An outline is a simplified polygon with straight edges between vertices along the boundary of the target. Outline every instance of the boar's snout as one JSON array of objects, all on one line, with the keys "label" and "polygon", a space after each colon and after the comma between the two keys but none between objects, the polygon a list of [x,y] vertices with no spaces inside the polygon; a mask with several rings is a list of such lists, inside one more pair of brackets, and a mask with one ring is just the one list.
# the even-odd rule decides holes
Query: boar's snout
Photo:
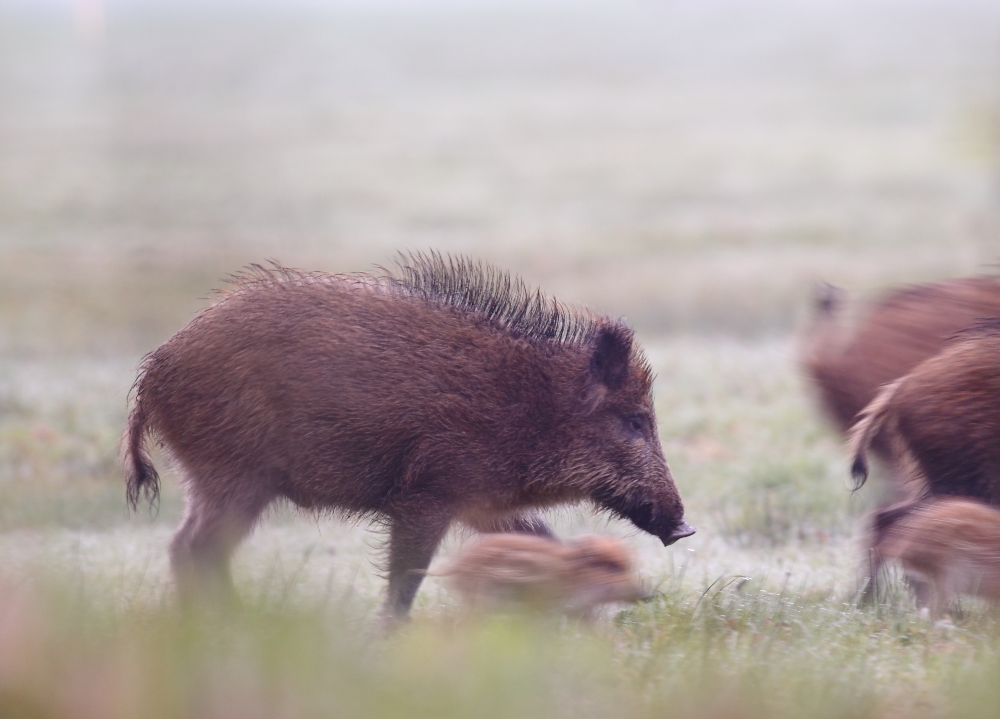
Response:
[{"label": "boar's snout", "polygon": [[659,538],[665,547],[681,539],[693,535],[696,531],[683,518],[683,507],[679,501],[672,503],[666,511],[656,507],[652,501],[638,501],[626,499],[615,495],[605,496],[597,499],[599,505],[628,520],[638,528]]},{"label": "boar's snout", "polygon": [[696,533],[696,529],[690,526],[687,522],[682,519],[679,525],[669,534],[664,536],[659,536],[664,546],[668,546],[679,540],[692,535]]}]

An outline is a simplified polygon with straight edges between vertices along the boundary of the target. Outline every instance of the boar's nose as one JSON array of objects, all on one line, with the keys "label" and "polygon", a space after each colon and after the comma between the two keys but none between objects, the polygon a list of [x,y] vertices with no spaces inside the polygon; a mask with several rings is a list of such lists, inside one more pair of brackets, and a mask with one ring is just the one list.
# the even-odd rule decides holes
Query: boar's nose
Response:
[{"label": "boar's nose", "polygon": [[668,546],[683,538],[693,535],[697,531],[683,520],[682,519],[680,523],[669,535],[661,538],[664,546]]}]

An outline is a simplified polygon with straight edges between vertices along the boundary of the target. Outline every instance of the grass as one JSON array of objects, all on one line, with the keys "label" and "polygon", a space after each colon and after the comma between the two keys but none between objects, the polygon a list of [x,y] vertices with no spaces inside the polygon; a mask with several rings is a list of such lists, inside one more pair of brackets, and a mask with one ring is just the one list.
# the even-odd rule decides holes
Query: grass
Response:
[{"label": "grass", "polygon": [[[965,601],[943,625],[922,621],[897,577],[877,607],[857,607],[857,522],[876,501],[877,482],[852,495],[839,438],[819,419],[795,364],[793,335],[815,279],[828,279],[864,296],[887,284],[984,271],[996,260],[996,9],[983,3],[859,4],[718,3],[411,9],[185,9],[109,3],[106,32],[75,33],[69,16],[14,2],[0,6],[0,714],[4,717],[762,717],[994,717],[1000,707],[1000,629],[990,607]],[[625,524],[570,508],[552,514],[558,532],[600,531],[623,537],[637,550],[646,579],[662,592],[651,604],[611,609],[592,626],[553,617],[504,616],[467,619],[440,578],[425,581],[410,625],[388,638],[374,632],[381,537],[369,530],[277,508],[236,557],[235,576],[243,604],[238,611],[183,616],[174,606],[165,550],[182,508],[176,478],[167,471],[160,514],[127,514],[116,451],[139,358],[186,322],[230,271],[270,256],[316,270],[364,270],[400,249],[427,247],[474,254],[515,270],[562,299],[629,317],[659,376],[655,387],[660,436],[697,535],[667,549]],[[464,538],[455,534],[441,549],[453,553]]]},{"label": "grass", "polygon": [[240,612],[182,615],[168,606],[108,607],[107,593],[93,585],[66,596],[64,580],[45,591],[37,585],[4,586],[0,607],[0,713],[20,717],[86,717],[465,716],[780,717],[991,716],[998,706],[989,681],[998,669],[996,617],[980,611],[967,612],[955,625],[930,625],[902,605],[862,611],[841,597],[791,586],[774,593],[750,581],[720,582],[697,594],[669,586],[661,599],[590,627],[552,617],[504,616],[472,618],[458,624],[446,614],[421,617],[389,638],[372,637],[369,619],[354,602],[272,604],[247,601]]}]

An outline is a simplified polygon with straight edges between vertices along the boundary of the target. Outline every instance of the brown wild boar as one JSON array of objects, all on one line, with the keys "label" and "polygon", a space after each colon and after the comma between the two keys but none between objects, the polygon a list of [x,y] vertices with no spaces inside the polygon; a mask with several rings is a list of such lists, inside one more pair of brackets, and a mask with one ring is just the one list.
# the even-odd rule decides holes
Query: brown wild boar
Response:
[{"label": "brown wild boar", "polygon": [[959,499],[944,498],[912,505],[890,517],[876,517],[873,529],[874,556],[881,562],[900,561],[908,583],[914,588],[918,606],[936,618],[942,615],[954,597],[961,594],[972,595],[995,601],[1000,600],[1000,511],[979,502]]},{"label": "brown wild boar", "polygon": [[[982,319],[1000,316],[1000,277],[980,276],[894,290],[869,306],[857,323],[848,322],[843,291],[827,285],[819,292],[813,317],[800,336],[799,346],[800,362],[818,392],[822,408],[845,434],[853,424],[858,413],[873,400],[880,387],[906,374],[921,362],[938,353],[956,333],[975,324]],[[883,461],[888,460],[889,451],[880,437],[874,437],[872,448]],[[890,465],[894,479],[898,479],[899,471]]]},{"label": "brown wild boar", "polygon": [[231,591],[228,565],[231,554],[271,502],[282,497],[303,508],[375,519],[388,527],[388,588],[382,614],[388,619],[405,617],[440,539],[455,520],[480,531],[513,531],[547,534],[545,526],[525,513],[532,509],[585,500],[626,519],[669,544],[695,532],[684,521],[682,502],[660,447],[652,401],[652,372],[630,329],[621,321],[565,307],[495,268],[434,254],[403,257],[395,273],[340,275],[257,268],[236,279],[232,288],[144,360],[134,388],[135,400],[122,445],[129,500],[134,507],[141,494],[155,502],[159,482],[145,445],[151,430],[182,471],[187,500],[185,517],[171,544],[171,563],[183,598],[211,584]]},{"label": "brown wild boar", "polygon": [[887,385],[861,413],[858,421],[850,431],[848,443],[853,473],[860,486],[868,476],[866,453],[875,436],[882,435],[893,463],[905,468],[903,492],[910,500],[930,496],[953,496],[975,498],[992,505],[1000,505],[1000,321],[987,321],[961,333],[937,355],[923,362],[905,376]]},{"label": "brown wild boar", "polygon": [[581,535],[562,542],[544,537],[508,534],[488,534],[481,537],[445,566],[428,573],[448,577],[469,608],[486,608],[508,604],[545,609],[554,609],[573,614],[587,614],[604,603],[638,601],[649,595],[641,585],[630,550],[622,541],[602,535]]}]

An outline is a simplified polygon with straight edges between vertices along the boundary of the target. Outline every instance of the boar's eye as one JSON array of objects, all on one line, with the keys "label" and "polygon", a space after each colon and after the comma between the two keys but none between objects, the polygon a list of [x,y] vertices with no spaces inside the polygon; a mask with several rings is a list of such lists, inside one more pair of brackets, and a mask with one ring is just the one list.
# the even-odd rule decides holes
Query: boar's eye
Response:
[{"label": "boar's eye", "polygon": [[638,414],[621,417],[627,434],[633,439],[637,440],[644,439],[650,423],[648,419],[645,415]]}]

